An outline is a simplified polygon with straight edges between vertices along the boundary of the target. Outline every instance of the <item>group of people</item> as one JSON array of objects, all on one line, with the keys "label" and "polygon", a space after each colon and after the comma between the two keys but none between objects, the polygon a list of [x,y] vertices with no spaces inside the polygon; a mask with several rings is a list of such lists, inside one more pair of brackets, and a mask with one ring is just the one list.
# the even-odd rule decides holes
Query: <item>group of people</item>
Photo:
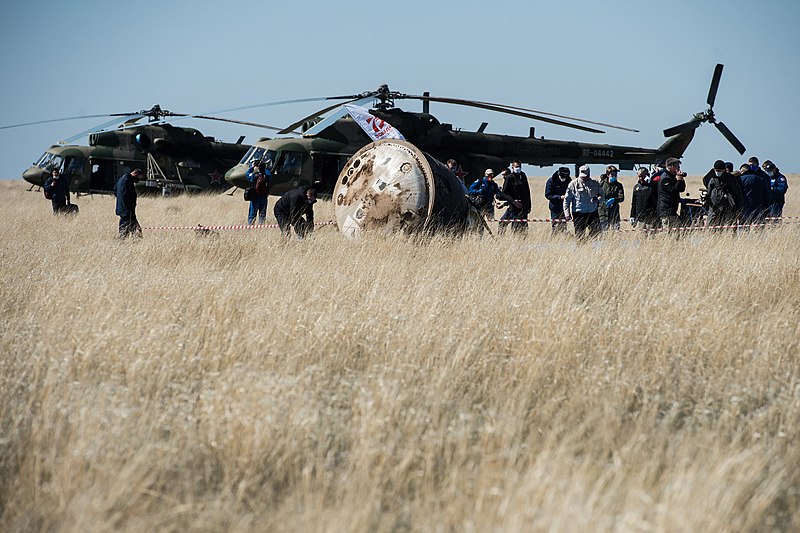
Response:
[{"label": "group of people", "polygon": [[[788,186],[787,179],[772,161],[767,160],[760,167],[758,158],[752,157],[735,172],[732,163],[717,160],[703,179],[708,226],[762,222],[769,217],[781,218]],[[572,179],[569,167],[560,167],[546,182],[544,196],[548,200],[553,234],[567,232],[567,222],[572,221],[576,236],[581,239],[604,231],[620,229],[621,205],[626,199],[623,185],[618,180],[619,169],[611,164],[598,180],[593,179],[589,165],[579,167],[578,178]],[[646,168],[640,168],[637,173],[638,180],[631,194],[630,222],[634,226],[646,230],[678,227],[680,194],[686,190],[685,173],[681,171],[681,162],[676,157],[655,162],[652,173]],[[532,204],[528,178],[522,170],[520,161],[516,160],[500,174],[505,178],[501,189],[495,181],[494,171],[490,168],[466,190],[467,196],[485,217],[494,221],[495,201],[501,201],[508,208],[499,220],[501,234],[509,224],[514,232],[527,231],[527,220]],[[313,230],[317,191],[309,186],[286,192],[274,205],[274,214],[282,233],[289,236],[292,226],[300,240]],[[135,184],[141,179],[142,169],[135,169],[119,177],[114,188],[120,237],[141,236],[141,227],[136,216],[137,194]],[[247,224],[265,224],[269,188],[270,161],[254,161],[246,175],[253,187],[245,194],[250,203]],[[56,167],[43,186],[56,214],[69,210],[69,187]],[[459,169],[455,160],[449,160],[448,167],[455,172]]]},{"label": "group of people", "polygon": [[[718,160],[702,180],[705,188],[704,205],[708,215],[706,225],[713,226],[740,223],[759,223],[770,217],[781,217],[788,185],[786,178],[772,161],[767,160],[760,168],[758,158],[752,157],[735,172],[732,164]],[[579,167],[578,178],[572,179],[569,167],[560,167],[546,182],[544,196],[548,200],[553,234],[566,232],[571,220],[578,238],[596,235],[602,231],[620,230],[621,206],[626,200],[624,186],[618,181],[619,169],[611,164],[597,180],[593,179],[589,165]],[[659,228],[674,228],[680,225],[679,214],[680,196],[686,189],[686,173],[681,170],[681,161],[675,157],[656,161],[652,169],[640,168],[637,173],[638,180],[631,194],[630,220],[633,226],[649,231]],[[473,182],[467,192],[473,203],[487,219],[494,220],[496,201],[505,202],[508,208],[499,220],[501,233],[509,222],[514,230],[523,231],[528,228],[526,220],[531,210],[531,199],[528,181],[519,161],[514,161],[510,168],[502,172],[505,178],[501,189],[495,181],[494,169],[486,169],[484,176]],[[453,171],[459,167],[453,159],[447,165]]]},{"label": "group of people", "polygon": [[[298,239],[302,239],[314,230],[314,212],[313,207],[317,200],[317,191],[313,188],[304,186],[285,193],[275,204],[273,212],[280,229],[284,235],[289,235],[293,226]],[[248,225],[254,225],[257,215],[260,226],[265,223],[270,184],[272,162],[268,159],[263,161],[253,161],[246,174],[252,190],[246,193],[246,197],[250,197],[250,206],[248,216]]]},{"label": "group of people", "polygon": [[[303,238],[314,229],[314,219],[313,206],[316,202],[317,193],[314,188],[302,187],[285,193],[275,204],[274,213],[282,233],[288,236],[293,226],[299,239]],[[142,170],[137,168],[122,175],[115,184],[114,191],[116,198],[116,214],[119,218],[119,238],[124,239],[130,236],[142,237],[142,230],[136,216],[137,194],[135,184],[139,182],[142,176]],[[250,207],[248,217],[248,224],[253,225],[257,216],[260,224],[265,223],[269,183],[269,163],[256,161],[248,171],[247,176],[254,188],[250,195]]]}]

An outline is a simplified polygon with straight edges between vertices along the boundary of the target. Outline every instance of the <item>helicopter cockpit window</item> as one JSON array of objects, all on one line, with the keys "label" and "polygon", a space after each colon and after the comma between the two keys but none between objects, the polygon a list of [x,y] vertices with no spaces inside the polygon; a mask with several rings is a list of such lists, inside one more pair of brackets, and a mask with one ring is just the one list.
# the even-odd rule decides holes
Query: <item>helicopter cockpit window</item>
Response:
[{"label": "helicopter cockpit window", "polygon": [[302,168],[302,153],[288,151],[283,153],[280,164],[280,173],[283,174],[294,175],[296,176],[301,174]]},{"label": "helicopter cockpit window", "polygon": [[50,162],[50,164],[51,168],[60,168],[62,167],[63,159],[61,156],[55,155]]},{"label": "helicopter cockpit window", "polygon": [[39,160],[37,161],[36,166],[37,166],[41,168],[45,168],[52,158],[53,154],[49,152],[45,152]]},{"label": "helicopter cockpit window", "polygon": [[244,164],[250,166],[254,160],[260,160],[266,149],[259,147],[251,147],[245,155],[240,162],[240,164]]}]

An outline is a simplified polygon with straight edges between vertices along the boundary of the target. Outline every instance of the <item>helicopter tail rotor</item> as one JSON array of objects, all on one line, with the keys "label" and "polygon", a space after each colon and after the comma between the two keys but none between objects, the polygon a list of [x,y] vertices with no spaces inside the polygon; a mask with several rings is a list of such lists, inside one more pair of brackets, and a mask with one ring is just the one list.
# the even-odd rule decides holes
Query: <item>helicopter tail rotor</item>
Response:
[{"label": "helicopter tail rotor", "polygon": [[723,66],[722,64],[717,64],[712,79],[707,99],[708,109],[702,112],[695,114],[692,120],[672,127],[664,130],[665,137],[670,137],[691,132],[698,128],[702,123],[707,122],[713,124],[735,149],[742,155],[745,153],[745,147],[727,127],[722,123],[716,120],[713,108],[720,82]]}]

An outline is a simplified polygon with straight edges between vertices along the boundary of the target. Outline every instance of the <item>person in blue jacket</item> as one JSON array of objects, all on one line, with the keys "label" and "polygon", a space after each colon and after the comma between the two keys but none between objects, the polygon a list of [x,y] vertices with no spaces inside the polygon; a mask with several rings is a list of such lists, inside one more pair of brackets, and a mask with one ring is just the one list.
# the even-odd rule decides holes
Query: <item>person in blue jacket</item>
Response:
[{"label": "person in blue jacket", "polygon": [[557,171],[553,173],[546,183],[544,196],[549,200],[549,206],[552,230],[553,234],[566,232],[568,228],[563,208],[563,201],[566,196],[567,187],[571,180],[570,171],[569,167],[560,167]]},{"label": "person in blue jacket", "polygon": [[119,224],[119,236],[122,240],[130,235],[141,237],[142,231],[136,216],[137,193],[134,185],[141,179],[142,169],[134,169],[133,171],[127,172],[121,176],[115,184],[114,191],[116,198],[116,215],[120,217]]},{"label": "person in blue jacket", "polygon": [[763,221],[769,208],[770,188],[769,177],[763,177],[753,169],[751,164],[743,164],[740,168],[741,173],[740,178],[744,200],[742,212],[742,218],[745,223],[757,223]]},{"label": "person in blue jacket", "polygon": [[767,216],[777,218],[782,217],[782,213],[785,202],[785,196],[788,189],[788,183],[786,178],[771,160],[766,160],[763,165],[764,170],[770,179],[769,212]]},{"label": "person in blue jacket", "polygon": [[500,193],[500,189],[494,179],[495,174],[493,170],[490,168],[485,170],[485,175],[471,184],[468,190],[468,194],[481,213],[490,221],[494,221],[494,200],[496,195]]}]

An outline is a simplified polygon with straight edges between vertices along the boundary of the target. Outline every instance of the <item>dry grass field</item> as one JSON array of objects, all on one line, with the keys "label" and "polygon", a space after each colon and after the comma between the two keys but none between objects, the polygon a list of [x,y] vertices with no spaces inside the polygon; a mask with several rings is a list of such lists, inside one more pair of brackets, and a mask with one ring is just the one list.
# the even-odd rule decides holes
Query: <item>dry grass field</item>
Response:
[{"label": "dry grass field", "polygon": [[[800,522],[800,224],[736,235],[699,233],[678,240],[665,234],[646,239],[626,232],[580,246],[571,239],[550,240],[547,224],[535,225],[528,236],[444,238],[375,237],[353,242],[326,226],[304,241],[282,241],[275,229],[224,231],[202,237],[190,231],[146,231],[143,241],[118,242],[112,197],[79,197],[80,216],[69,220],[54,217],[46,200],[19,181],[0,181],[0,531],[716,531],[798,531]],[[244,223],[246,203],[236,196],[140,199],[139,218],[144,226]],[[533,179],[535,216],[545,216],[544,179]],[[798,192],[790,188],[786,215],[798,215]],[[317,221],[332,219],[330,204],[319,203]]]}]

